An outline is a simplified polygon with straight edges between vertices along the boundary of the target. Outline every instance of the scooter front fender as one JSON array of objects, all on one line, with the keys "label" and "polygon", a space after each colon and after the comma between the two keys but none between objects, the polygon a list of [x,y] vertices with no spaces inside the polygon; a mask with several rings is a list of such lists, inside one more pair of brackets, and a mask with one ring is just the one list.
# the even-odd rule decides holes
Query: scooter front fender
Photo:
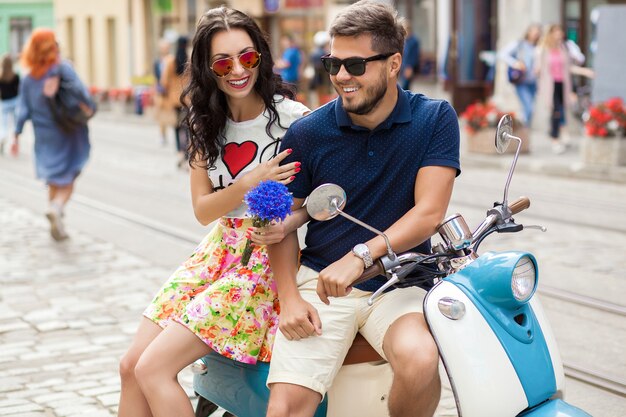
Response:
[{"label": "scooter front fender", "polygon": [[576,407],[571,405],[560,399],[555,399],[544,403],[520,415],[519,417],[591,417],[591,415]]}]

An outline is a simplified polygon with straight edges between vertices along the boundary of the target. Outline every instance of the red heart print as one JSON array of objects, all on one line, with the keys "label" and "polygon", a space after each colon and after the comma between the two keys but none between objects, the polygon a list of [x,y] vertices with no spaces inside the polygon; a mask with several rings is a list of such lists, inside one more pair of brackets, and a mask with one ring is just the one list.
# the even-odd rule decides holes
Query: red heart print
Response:
[{"label": "red heart print", "polygon": [[231,175],[233,179],[247,166],[255,159],[258,149],[258,145],[252,141],[246,141],[240,144],[234,143],[228,143],[224,148],[222,159],[228,171]]}]

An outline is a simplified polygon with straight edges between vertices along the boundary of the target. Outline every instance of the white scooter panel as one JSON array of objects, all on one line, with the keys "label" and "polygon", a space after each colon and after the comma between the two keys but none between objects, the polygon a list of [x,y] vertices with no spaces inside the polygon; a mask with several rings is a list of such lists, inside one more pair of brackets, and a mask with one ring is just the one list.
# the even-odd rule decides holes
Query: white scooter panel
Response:
[{"label": "white scooter panel", "polygon": [[[424,302],[425,315],[447,371],[455,394],[460,413],[464,417],[492,417],[515,416],[528,406],[524,390],[512,365],[508,356],[493,331],[480,312],[463,292],[451,282],[442,281],[431,290]],[[440,312],[437,302],[444,297],[449,297],[463,302],[466,309],[464,316],[458,320],[449,319]]]}]

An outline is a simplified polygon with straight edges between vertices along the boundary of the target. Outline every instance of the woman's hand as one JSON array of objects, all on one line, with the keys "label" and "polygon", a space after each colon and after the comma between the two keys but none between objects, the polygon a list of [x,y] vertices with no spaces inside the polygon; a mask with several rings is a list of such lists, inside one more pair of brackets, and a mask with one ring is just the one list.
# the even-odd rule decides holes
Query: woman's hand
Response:
[{"label": "woman's hand", "polygon": [[526,66],[524,62],[519,60],[518,61],[517,60],[513,66],[513,68],[514,68],[521,71],[526,71]]},{"label": "woman's hand", "polygon": [[248,229],[247,236],[253,243],[260,245],[272,245],[280,242],[290,233],[296,230],[310,220],[306,208],[301,207],[290,214],[281,222],[272,221],[268,227],[252,227]]},{"label": "woman's hand", "polygon": [[290,148],[276,155],[272,160],[261,163],[251,171],[243,176],[239,181],[244,181],[249,188],[255,187],[260,182],[266,180],[271,180],[286,184],[292,182],[295,178],[295,174],[300,171],[300,162],[294,162],[281,166],[280,164],[292,151]]},{"label": "woman's hand", "polygon": [[278,243],[284,239],[284,238],[290,231],[284,222],[277,222],[265,227],[252,227],[248,229],[247,236],[254,244],[261,245],[269,245]]},{"label": "woman's hand", "polygon": [[17,157],[19,154],[19,136],[16,134],[15,133],[10,149],[10,153],[13,157]]},{"label": "woman's hand", "polygon": [[43,90],[43,95],[50,98],[55,96],[59,88],[60,84],[60,77],[58,76],[52,76],[54,77],[49,77],[44,81]]}]

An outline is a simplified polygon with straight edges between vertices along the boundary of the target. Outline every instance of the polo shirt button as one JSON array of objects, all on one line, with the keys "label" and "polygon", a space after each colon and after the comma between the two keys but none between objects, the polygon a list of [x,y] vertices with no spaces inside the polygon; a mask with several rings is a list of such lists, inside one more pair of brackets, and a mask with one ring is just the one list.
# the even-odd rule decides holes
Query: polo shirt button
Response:
[{"label": "polo shirt button", "polygon": [[370,157],[373,156],[374,156],[374,152],[373,151],[369,151],[368,154]]}]

